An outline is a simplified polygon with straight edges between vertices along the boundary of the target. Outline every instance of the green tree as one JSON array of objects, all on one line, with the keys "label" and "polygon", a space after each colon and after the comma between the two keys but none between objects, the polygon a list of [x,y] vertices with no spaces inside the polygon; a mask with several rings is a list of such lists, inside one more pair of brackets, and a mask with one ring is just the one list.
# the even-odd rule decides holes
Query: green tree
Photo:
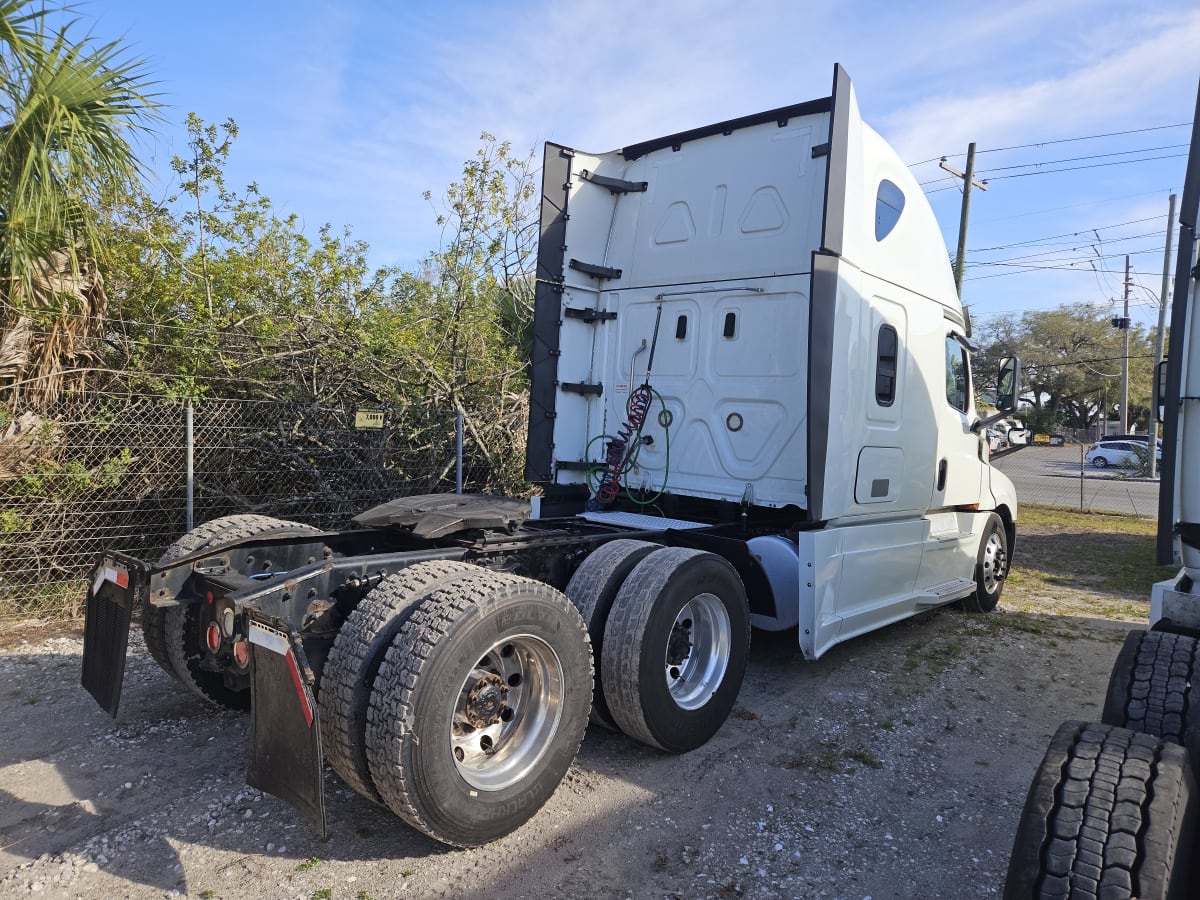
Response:
[{"label": "green tree", "polygon": [[119,42],[98,44],[88,35],[76,40],[70,25],[51,31],[48,20],[53,11],[29,0],[0,0],[0,229],[0,384],[25,383],[25,400],[36,405],[53,401],[62,385],[64,368],[88,356],[90,339],[97,335],[106,300],[95,261],[100,252],[98,209],[104,200],[129,189],[141,172],[130,138],[155,117],[157,106],[141,59],[128,57]]},{"label": "green tree", "polygon": [[[1094,426],[1101,414],[1110,413],[1119,403],[1121,360],[1123,352],[1122,332],[1112,327],[1109,314],[1083,303],[1048,310],[998,316],[979,330],[978,339],[985,349],[975,361],[984,378],[994,373],[1000,356],[1019,355],[1023,362],[1023,399],[1034,412],[1048,411],[1047,422],[1056,421],[1067,427],[1084,428]],[[1129,370],[1129,426],[1144,426],[1149,411],[1153,339],[1141,326],[1134,324],[1130,329]]]}]

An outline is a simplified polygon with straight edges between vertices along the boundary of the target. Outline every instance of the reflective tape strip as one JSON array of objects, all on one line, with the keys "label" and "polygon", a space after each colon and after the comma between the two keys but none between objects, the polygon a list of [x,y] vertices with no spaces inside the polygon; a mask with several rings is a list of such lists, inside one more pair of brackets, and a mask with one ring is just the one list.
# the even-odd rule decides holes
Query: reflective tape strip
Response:
[{"label": "reflective tape strip", "polygon": [[288,638],[280,631],[264,626],[250,620],[247,637],[250,642],[285,657],[286,662],[307,724],[310,728],[314,720],[314,714],[309,702],[308,695],[304,688],[302,677]]},{"label": "reflective tape strip", "polygon": [[248,638],[250,642],[280,655],[288,655],[290,648],[287,637],[278,631],[267,628],[251,620],[248,629]]},{"label": "reflective tape strip", "polygon": [[314,720],[313,712],[308,701],[308,694],[304,689],[300,673],[294,655],[289,649],[286,658],[296,691],[306,720],[307,726],[311,728]]},{"label": "reflective tape strip", "polygon": [[100,588],[105,581],[111,582],[122,588],[128,588],[129,582],[129,576],[127,571],[117,569],[111,566],[104,566],[97,571],[96,577],[93,583],[92,591],[93,595],[97,594]]}]

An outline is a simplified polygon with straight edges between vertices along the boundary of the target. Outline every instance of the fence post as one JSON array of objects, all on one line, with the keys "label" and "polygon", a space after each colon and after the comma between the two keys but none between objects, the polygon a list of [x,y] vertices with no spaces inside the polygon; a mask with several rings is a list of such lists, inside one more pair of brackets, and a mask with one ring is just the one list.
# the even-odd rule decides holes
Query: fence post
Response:
[{"label": "fence post", "polygon": [[1085,452],[1082,442],[1079,447],[1080,457],[1080,502],[1081,512],[1086,512],[1085,501]]},{"label": "fence post", "polygon": [[186,459],[186,532],[192,531],[194,526],[194,448],[193,407],[191,399],[186,402],[185,413]]},{"label": "fence post", "polygon": [[464,419],[463,413],[459,411],[456,416],[456,493],[460,495],[463,493],[463,441]]}]

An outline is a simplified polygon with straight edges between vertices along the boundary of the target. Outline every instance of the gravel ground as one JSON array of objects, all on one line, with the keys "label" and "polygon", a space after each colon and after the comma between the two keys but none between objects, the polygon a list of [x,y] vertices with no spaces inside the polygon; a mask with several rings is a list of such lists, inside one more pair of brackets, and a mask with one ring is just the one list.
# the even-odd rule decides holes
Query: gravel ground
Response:
[{"label": "gravel ground", "polygon": [[567,778],[545,808],[521,830],[484,848],[450,851],[419,834],[326,774],[330,839],[321,842],[284,804],[243,784],[248,717],[205,707],[153,664],[135,631],[120,720],[113,722],[78,685],[82,642],[75,634],[8,636],[0,661],[0,880],[0,896],[270,898],[511,897],[610,898],[976,898],[1000,894],[1015,826],[1028,784],[1054,730],[1064,718],[1097,718],[1109,672],[1129,621],[1145,620],[1137,598],[1098,599],[1064,588],[1049,598],[1017,583],[990,616],[938,610],[840,646],[815,663],[802,660],[793,634],[754,634],[750,669],[733,715],[710,744],[685,756],[668,756],[592,726]]}]

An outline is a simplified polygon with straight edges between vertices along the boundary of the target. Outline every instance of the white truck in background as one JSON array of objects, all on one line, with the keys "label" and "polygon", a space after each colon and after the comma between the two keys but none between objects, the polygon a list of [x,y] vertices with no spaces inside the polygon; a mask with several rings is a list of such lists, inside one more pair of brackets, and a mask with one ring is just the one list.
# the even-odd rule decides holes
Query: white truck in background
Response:
[{"label": "white truck in background", "polygon": [[548,143],[544,162],[526,475],[541,491],[533,502],[481,496],[434,495],[395,500],[357,516],[351,529],[327,532],[259,516],[228,516],[186,534],[153,565],[114,551],[102,554],[88,598],[83,682],[106,710],[118,713],[131,613],[138,608],[148,650],[166,671],[208,702],[253,708],[249,783],[287,799],[323,832],[322,760],[327,759],[348,784],[438,840],[466,847],[495,839],[528,820],[555,790],[576,752],[588,719],[669,752],[686,752],[706,742],[722,725],[739,691],[754,628],[792,630],[809,660],[846,639],[955,600],[975,612],[995,607],[1015,540],[1017,505],[1013,485],[989,464],[985,426],[1011,413],[1019,390],[1019,362],[1001,363],[999,412],[986,419],[976,412],[968,335],[937,223],[919,186],[892,148],[861,121],[851,81],[839,66],[830,96],[594,155]]},{"label": "white truck in background", "polygon": [[1101,724],[1069,720],[1058,729],[1032,782],[1015,837],[1004,894],[1007,900],[1034,898],[1138,898],[1142,900],[1183,900],[1200,896],[1200,798],[1194,774],[1200,770],[1200,327],[1200,245],[1196,244],[1200,204],[1200,97],[1198,93],[1179,219],[1180,226],[1167,359],[1156,369],[1155,401],[1164,426],[1156,551],[1158,565],[1179,565],[1177,575],[1152,586],[1148,629],[1129,632],[1116,660],[1106,692]]}]

